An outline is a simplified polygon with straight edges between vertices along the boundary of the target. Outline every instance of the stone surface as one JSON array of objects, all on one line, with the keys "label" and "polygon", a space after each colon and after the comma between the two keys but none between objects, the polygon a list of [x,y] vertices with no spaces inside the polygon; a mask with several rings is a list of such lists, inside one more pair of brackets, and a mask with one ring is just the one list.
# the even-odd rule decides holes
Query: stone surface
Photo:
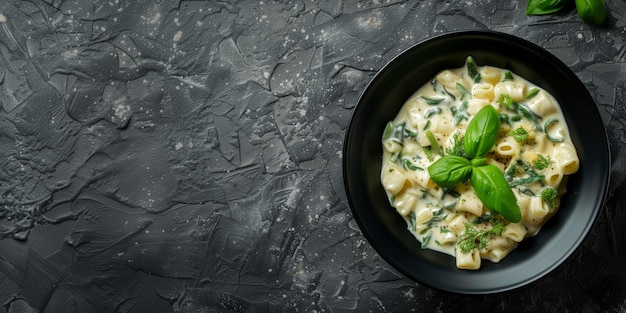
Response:
[{"label": "stone surface", "polygon": [[[608,19],[602,27],[587,26],[578,19],[573,6],[558,14],[528,17],[524,12],[526,2],[512,1],[185,1],[1,0],[0,6],[0,312],[557,312],[626,312],[626,210],[624,146],[626,142],[626,3],[608,0]],[[377,70],[401,51],[426,38],[451,30],[486,29],[508,33],[539,44],[562,60],[579,76],[598,103],[612,146],[611,184],[606,205],[588,237],[570,259],[540,281],[514,291],[484,297],[457,295],[431,289],[409,280],[387,264],[367,243],[349,211],[341,175],[343,137],[358,96]]]}]

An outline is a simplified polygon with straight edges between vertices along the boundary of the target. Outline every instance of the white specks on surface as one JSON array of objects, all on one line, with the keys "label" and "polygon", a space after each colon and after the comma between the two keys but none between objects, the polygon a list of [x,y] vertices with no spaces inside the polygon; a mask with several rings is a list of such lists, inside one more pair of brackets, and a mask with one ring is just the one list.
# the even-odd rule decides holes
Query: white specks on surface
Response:
[{"label": "white specks on surface", "polygon": [[73,49],[71,50],[67,50],[62,53],[62,56],[66,59],[71,59],[76,58],[79,54],[79,50],[77,49]]},{"label": "white specks on surface", "polygon": [[113,105],[114,115],[117,118],[121,120],[125,120],[129,117],[131,113],[131,109],[129,105],[125,104],[125,103],[124,99],[119,99],[115,101],[114,101]]},{"label": "white specks on surface", "polygon": [[[125,230],[141,217],[154,222],[154,231],[137,231],[136,236],[116,237],[114,229],[95,229],[107,213],[125,216],[125,210],[92,210],[78,221],[93,217],[93,224],[84,224],[86,241],[77,250],[104,247],[102,258],[77,258],[75,269],[86,268],[84,260],[96,261],[92,275],[109,264],[123,245],[161,238],[180,241],[205,240],[199,251],[219,249],[220,258],[200,253],[201,262],[194,262],[194,250],[182,245],[157,263],[170,268],[170,257],[181,266],[165,274],[189,271],[190,276],[206,283],[196,288],[190,286],[175,300],[186,280],[153,276],[148,281],[175,282],[156,292],[144,292],[129,301],[120,297],[142,288],[155,288],[140,279],[124,285],[117,269],[104,274],[120,292],[110,294],[120,303],[149,303],[152,295],[173,311],[205,312],[210,305],[232,311],[263,311],[269,306],[295,312],[468,311],[484,309],[483,299],[462,301],[467,311],[448,309],[458,305],[447,296],[415,284],[391,270],[364,240],[344,198],[341,179],[342,139],[360,92],[374,75],[394,54],[429,36],[456,29],[495,29],[532,39],[551,38],[562,29],[560,22],[529,26],[531,19],[518,10],[515,15],[501,8],[506,2],[450,1],[403,2],[389,1],[304,1],[250,1],[140,1],[111,0],[82,10],[71,1],[45,1],[61,5],[45,24],[35,11],[22,22],[16,14],[26,11],[26,6],[0,15],[0,31],[11,30],[18,46],[8,41],[2,46],[14,57],[20,57],[19,43],[29,43],[21,49],[32,55],[5,64],[4,96],[25,96],[33,87],[12,75],[23,70],[33,74],[33,68],[7,67],[46,60],[43,69],[88,75],[64,80],[58,90],[68,96],[76,93],[83,102],[86,87],[95,90],[105,84],[111,86],[102,107],[108,121],[80,127],[93,129],[84,138],[94,146],[75,144],[83,150],[107,152],[115,160],[142,170],[146,190],[123,184],[125,167],[113,167],[110,160],[93,158],[99,166],[82,166],[84,172],[118,173],[115,184],[93,184],[84,191],[110,194],[135,212],[114,224]],[[612,25],[598,29],[581,26],[578,31],[566,30],[562,41],[546,41],[558,56],[587,56],[583,63],[572,63],[581,76],[590,77],[588,85],[614,97],[599,97],[599,105],[606,110],[623,108],[624,32]],[[94,143],[105,130],[121,135],[114,145],[102,146]],[[136,212],[156,210],[163,199],[177,203],[164,212],[146,214]],[[68,125],[65,119],[48,114],[42,116],[56,128]],[[15,166],[16,171],[34,172],[36,164],[23,162]],[[82,286],[83,278],[68,274],[65,285]],[[565,20],[570,28],[576,19],[559,15],[534,19]],[[609,120],[608,127],[623,126],[623,113]],[[490,304],[510,303],[508,295],[485,300]],[[76,159],[45,155],[46,159],[55,159],[74,164]],[[587,297],[583,305],[590,309],[600,298]],[[156,143],[139,150],[124,143]],[[53,43],[55,55],[46,56],[46,42]],[[593,67],[597,57],[604,58],[606,67]],[[311,180],[304,185],[301,178],[283,181],[289,174]],[[147,175],[164,168],[173,170],[154,177]],[[597,55],[598,48],[606,47],[608,35],[614,44]],[[59,292],[52,294],[51,303],[62,303]],[[128,263],[141,264],[141,259],[128,256]],[[541,282],[546,287],[560,286],[556,281]],[[623,19],[614,12],[612,21],[623,24]],[[600,253],[593,261],[614,257]],[[573,262],[571,266],[584,268],[585,262]],[[158,188],[164,179],[175,183]],[[94,39],[105,44],[85,46]],[[534,300],[535,291],[528,291],[528,299]],[[177,196],[161,195],[169,189]],[[143,131],[148,122],[157,126]],[[118,120],[129,121],[124,129]],[[82,182],[73,179],[72,188]],[[579,289],[575,295],[588,295]],[[144,162],[163,158],[163,162]],[[56,179],[58,172],[47,174]],[[52,25],[55,37],[49,37]],[[97,67],[101,72],[86,71]]]},{"label": "white specks on surface", "polygon": [[154,15],[147,17],[142,16],[143,20],[144,18],[148,24],[152,24],[152,25],[156,24],[160,22],[162,18],[162,16],[160,12],[155,12]]},{"label": "white specks on surface", "polygon": [[174,35],[173,40],[174,42],[178,42],[181,38],[183,34],[181,30],[177,31]]}]

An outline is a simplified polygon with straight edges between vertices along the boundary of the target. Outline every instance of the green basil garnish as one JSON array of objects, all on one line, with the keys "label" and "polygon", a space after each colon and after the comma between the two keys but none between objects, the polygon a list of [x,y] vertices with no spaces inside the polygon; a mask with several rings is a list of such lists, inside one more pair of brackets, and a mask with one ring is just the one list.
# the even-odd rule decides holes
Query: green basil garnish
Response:
[{"label": "green basil garnish", "polygon": [[478,197],[489,210],[500,214],[506,219],[514,223],[521,221],[521,212],[517,203],[517,199],[515,195],[507,182],[504,178],[498,167],[492,164],[486,164],[472,169],[470,180]]},{"label": "green basil garnish", "polygon": [[606,6],[604,0],[529,0],[526,9],[526,15],[541,15],[548,14],[560,11],[566,7],[570,3],[575,2],[577,13],[580,19],[586,23],[594,25],[599,25],[605,22],[606,16]]},{"label": "green basil garnish", "polygon": [[441,158],[428,167],[428,171],[431,178],[437,185],[446,188],[450,188],[467,178],[472,169],[472,165],[470,161],[464,157],[452,155],[448,155]]},{"label": "green basil garnish", "polygon": [[467,128],[464,138],[464,146],[465,152],[470,159],[484,157],[492,148],[496,140],[500,126],[500,119],[498,113],[492,106],[488,105],[481,109],[470,122]]},{"label": "green basil garnish", "polygon": [[556,12],[564,8],[570,0],[529,0],[526,9],[526,15],[542,15]]},{"label": "green basil garnish", "polygon": [[464,150],[464,156],[449,154],[444,156],[429,166],[428,171],[433,181],[438,185],[444,188],[451,188],[465,180],[469,177],[470,182],[474,188],[476,194],[486,207],[493,212],[501,214],[506,219],[515,223],[521,221],[521,212],[517,203],[517,199],[507,181],[497,166],[490,164],[483,164],[486,160],[485,155],[492,149],[498,134],[500,126],[500,117],[493,107],[488,105],[481,109],[470,122],[463,138]]},{"label": "green basil garnish", "polygon": [[575,2],[577,10],[578,15],[580,19],[587,23],[595,25],[599,25],[603,23],[606,18],[606,6],[603,0],[576,0]]}]

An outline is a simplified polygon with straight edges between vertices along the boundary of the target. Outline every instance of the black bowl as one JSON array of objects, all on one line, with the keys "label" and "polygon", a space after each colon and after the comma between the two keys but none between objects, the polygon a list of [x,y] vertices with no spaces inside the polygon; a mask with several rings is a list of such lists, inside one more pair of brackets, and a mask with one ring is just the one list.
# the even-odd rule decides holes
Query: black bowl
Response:
[{"label": "black bowl", "polygon": [[[406,50],[381,69],[364,91],[354,111],[344,143],[343,175],[348,199],[354,216],[365,236],[380,255],[395,268],[419,283],[443,290],[468,294],[485,294],[509,290],[531,283],[553,270],[575,251],[590,229],[603,205],[608,185],[610,166],[609,146],[604,126],[595,103],[585,87],[573,72],[556,57],[535,44],[507,34],[484,31],[452,32],[428,39]],[[462,67],[467,56],[472,56],[478,65],[489,65],[507,69],[544,88],[555,97],[560,104],[569,127],[572,140],[577,150],[581,165],[579,171],[570,177],[559,211],[541,230],[537,236],[525,240],[498,264],[484,261],[479,271],[458,270],[453,257],[434,251],[421,249],[420,244],[408,230],[404,220],[389,203],[380,181],[382,150],[381,138],[386,123],[394,118],[405,101],[420,87],[442,70]]]}]

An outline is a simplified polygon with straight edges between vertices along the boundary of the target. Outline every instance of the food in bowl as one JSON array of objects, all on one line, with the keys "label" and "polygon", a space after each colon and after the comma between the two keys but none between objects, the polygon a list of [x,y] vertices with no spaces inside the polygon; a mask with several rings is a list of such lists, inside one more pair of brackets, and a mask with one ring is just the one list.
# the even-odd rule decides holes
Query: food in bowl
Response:
[{"label": "food in bowl", "polygon": [[488,65],[478,66],[469,55],[464,67],[440,71],[431,81],[420,88],[406,101],[395,118],[387,124],[382,139],[383,155],[380,179],[390,203],[406,221],[408,229],[420,243],[422,247],[455,256],[457,269],[480,269],[482,258],[497,263],[509,254],[523,239],[536,235],[544,224],[555,214],[566,189],[567,177],[579,169],[579,160],[559,103],[550,93],[520,76],[505,69]]}]

